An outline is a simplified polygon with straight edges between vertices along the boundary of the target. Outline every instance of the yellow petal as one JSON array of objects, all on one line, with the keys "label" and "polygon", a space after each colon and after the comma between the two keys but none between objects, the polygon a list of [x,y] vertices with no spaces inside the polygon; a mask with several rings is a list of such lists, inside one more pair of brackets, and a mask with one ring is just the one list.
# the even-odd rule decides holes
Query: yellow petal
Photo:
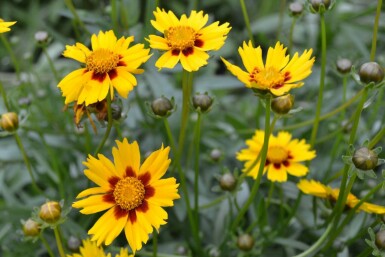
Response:
[{"label": "yellow petal", "polygon": [[140,161],[140,152],[139,147],[136,141],[132,142],[134,143],[129,144],[126,138],[121,142],[117,140],[116,139],[117,149],[115,146],[112,150],[112,153],[114,158],[114,162],[118,172],[119,172],[120,178],[124,176],[127,169],[128,168],[132,168],[132,169],[137,175],[139,173]]},{"label": "yellow petal", "polygon": [[83,214],[91,214],[106,210],[114,206],[115,204],[116,203],[106,202],[104,199],[104,195],[93,195],[81,200],[75,201],[72,205],[72,207],[77,208],[81,208],[80,212]]},{"label": "yellow petal", "polygon": [[222,60],[226,66],[228,70],[242,82],[247,86],[245,87],[250,87],[251,85],[249,79],[249,74],[241,69],[237,66],[230,63],[228,61],[221,57]]},{"label": "yellow petal", "polygon": [[291,175],[299,177],[304,176],[308,173],[309,169],[305,166],[301,164],[293,162],[289,162],[289,166],[286,167],[287,172]]},{"label": "yellow petal", "polygon": [[159,58],[155,64],[156,67],[160,69],[165,68],[169,68],[171,69],[175,67],[175,66],[178,62],[181,54],[177,55],[173,55],[172,52],[173,51],[167,51]]}]

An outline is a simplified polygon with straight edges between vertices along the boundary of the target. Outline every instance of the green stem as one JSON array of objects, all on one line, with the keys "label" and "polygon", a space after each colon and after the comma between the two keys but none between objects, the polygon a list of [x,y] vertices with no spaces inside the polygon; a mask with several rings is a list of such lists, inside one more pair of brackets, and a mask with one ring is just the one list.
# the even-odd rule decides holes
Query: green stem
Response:
[{"label": "green stem", "polygon": [[149,124],[147,112],[146,114],[146,108],[144,103],[145,103],[139,94],[139,91],[138,90],[134,90],[135,92],[134,91],[135,97],[135,99],[139,107],[141,113],[143,117],[143,118],[147,124]]},{"label": "green stem", "polygon": [[250,194],[246,202],[239,212],[234,221],[231,227],[233,232],[236,229],[239,223],[242,219],[244,215],[253,201],[255,197],[258,192],[263,172],[265,166],[263,165],[266,161],[269,141],[270,135],[270,116],[271,112],[270,108],[271,102],[271,95],[268,95],[266,99],[266,103],[265,124],[265,128],[264,141],[263,146],[261,152],[261,157],[260,164],[257,176],[256,181],[255,181]]},{"label": "green stem", "polygon": [[113,123],[112,117],[111,100],[111,96],[109,91],[106,98],[107,102],[107,110],[108,122],[106,131],[102,140],[96,150],[94,154],[95,158],[96,157],[103,147],[106,141],[109,136]]},{"label": "green stem", "polygon": [[210,208],[215,206],[224,200],[230,198],[231,194],[230,195],[226,194],[223,195],[206,204],[200,206],[199,208],[201,209],[205,209]]},{"label": "green stem", "polygon": [[[348,101],[343,104],[337,108],[325,114],[320,117],[319,121],[321,121],[333,116],[342,111],[348,107],[352,104],[360,97],[364,90],[363,88],[361,91],[360,91],[353,97]],[[314,124],[315,120],[316,119],[311,119],[313,120],[308,120],[303,122],[297,123],[296,124],[283,127],[282,130],[294,130],[305,126]]]},{"label": "green stem", "polygon": [[59,230],[59,226],[56,226],[54,229],[54,233],[56,241],[57,246],[59,253],[60,257],[65,257],[65,254],[61,238]]},{"label": "green stem", "polygon": [[9,54],[14,67],[16,72],[17,78],[19,81],[21,77],[20,67],[16,57],[12,49],[10,44],[7,39],[4,35],[0,35],[0,37]]},{"label": "green stem", "polygon": [[292,52],[293,44],[293,34],[295,26],[297,19],[297,17],[293,17],[292,20],[292,22],[290,28],[289,36],[288,51],[289,53]]},{"label": "green stem", "polygon": [[180,162],[181,157],[183,154],[184,144],[186,133],[188,121],[189,113],[189,105],[190,97],[192,89],[192,83],[193,73],[191,73],[185,70],[183,70],[182,81],[183,92],[182,109],[182,113],[180,130],[178,144],[178,151],[176,155],[176,162]]},{"label": "green stem", "polygon": [[274,190],[275,183],[273,182],[271,182],[270,185],[268,193],[268,197],[266,203],[266,209],[268,209]]},{"label": "green stem", "polygon": [[279,16],[277,32],[276,39],[276,41],[279,41],[280,36],[282,29],[284,16],[285,12],[286,0],[280,0]]},{"label": "green stem", "polygon": [[380,140],[384,138],[385,134],[385,125],[372,139],[369,143],[368,146],[369,149],[373,148]]},{"label": "green stem", "polygon": [[5,106],[7,111],[10,111],[10,106],[8,102],[6,93],[3,85],[0,79],[0,89],[4,103]]},{"label": "green stem", "polygon": [[321,28],[321,67],[320,82],[316,112],[311,135],[310,142],[311,147],[313,147],[316,139],[319,125],[323,99],[323,94],[325,81],[326,69],[326,28],[324,14],[322,13],[320,14]]},{"label": "green stem", "polygon": [[45,247],[50,257],[55,257],[55,256],[51,248],[46,240],[43,236],[41,232],[39,236],[39,237],[41,241]]},{"label": "green stem", "polygon": [[196,217],[196,223],[199,227],[200,222],[199,221],[199,166],[200,148],[201,128],[202,113],[198,112],[198,116],[196,124],[195,135],[194,139],[195,147],[194,176],[194,209]]},{"label": "green stem", "polygon": [[79,26],[89,34],[91,33],[87,30],[87,29],[85,25],[80,18],[77,13],[75,6],[73,4],[72,0],[64,0],[65,4],[72,14],[74,18],[74,29],[76,33],[76,34],[80,35],[77,25],[81,25]]},{"label": "green stem", "polygon": [[166,131],[172,151],[174,154],[174,158],[175,156],[175,150],[176,152],[175,142],[173,137],[171,131],[167,118],[163,118],[163,120]]},{"label": "green stem", "polygon": [[46,46],[42,46],[42,48],[43,52],[46,57],[51,70],[57,83],[61,80],[60,79],[56,69],[55,68],[54,64],[52,60],[47,51]]},{"label": "green stem", "polygon": [[248,34],[249,38],[253,45],[254,45],[254,43],[253,34],[251,29],[249,17],[248,15],[246,6],[244,0],[240,0],[240,3],[245,24]]},{"label": "green stem", "polygon": [[330,232],[333,231],[333,227],[334,228],[332,223],[331,222],[321,237],[309,248],[305,251],[299,254],[294,256],[295,257],[306,257],[311,256],[311,254],[317,250],[324,242],[328,237]]},{"label": "green stem", "polygon": [[372,43],[371,47],[370,60],[374,62],[376,51],[377,37],[379,21],[380,16],[381,12],[382,0],[378,0],[377,5],[375,20],[373,30]]},{"label": "green stem", "polygon": [[118,29],[119,25],[117,12],[117,5],[116,0],[110,0],[111,10],[111,18],[113,26],[113,28],[116,34],[117,32],[118,34]]},{"label": "green stem", "polygon": [[157,257],[157,245],[158,247],[157,240],[157,236],[158,238],[157,232],[155,229],[153,232],[153,255],[151,256],[156,257]]},{"label": "green stem", "polygon": [[350,133],[349,144],[353,144],[354,143],[360,119],[361,113],[367,97],[369,88],[365,86],[364,90],[361,100],[358,106],[354,115],[354,119],[351,131]]}]

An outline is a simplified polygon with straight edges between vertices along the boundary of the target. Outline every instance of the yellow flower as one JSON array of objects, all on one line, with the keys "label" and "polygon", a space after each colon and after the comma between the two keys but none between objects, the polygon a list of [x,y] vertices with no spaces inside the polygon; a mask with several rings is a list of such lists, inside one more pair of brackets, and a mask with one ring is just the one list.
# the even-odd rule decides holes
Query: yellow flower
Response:
[{"label": "yellow flower", "polygon": [[2,33],[7,32],[11,30],[12,29],[8,28],[16,23],[16,21],[9,22],[5,22],[4,20],[0,18],[0,33]]},{"label": "yellow flower", "polygon": [[[328,199],[333,202],[336,202],[338,198],[340,190],[339,188],[332,188],[321,183],[317,181],[311,180],[306,180],[302,179],[297,185],[298,187],[303,193],[313,195],[322,198]],[[364,211],[370,213],[385,214],[385,207],[369,203],[363,203],[359,208],[358,206],[358,211]],[[360,200],[353,194],[349,193],[345,204],[347,208],[351,209],[357,205]]]},{"label": "yellow flower", "polygon": [[160,179],[167,170],[171,161],[168,157],[170,147],[163,147],[152,153],[140,166],[140,152],[137,142],[129,143],[125,138],[122,142],[116,141],[117,146],[112,149],[114,164],[102,154],[98,154],[98,159],[89,155],[88,160],[83,164],[88,167],[83,173],[99,186],[84,190],[76,198],[85,198],[74,202],[72,206],[76,208],[82,208],[81,213],[86,214],[91,214],[107,210],[88,232],[99,246],[103,242],[108,245],[124,230],[129,245],[134,253],[142,248],[142,242],[146,243],[154,227],[158,230],[161,225],[166,224],[167,212],[161,207],[174,205],[173,200],[180,198],[177,192],[178,185],[175,178]]},{"label": "yellow flower", "polygon": [[120,251],[121,252],[114,257],[134,257],[133,255],[129,255],[127,249],[128,248],[121,248]]},{"label": "yellow flower", "polygon": [[[315,151],[310,151],[310,145],[306,144],[305,140],[291,139],[292,137],[290,133],[282,131],[278,133],[277,137],[270,135],[266,163],[265,161],[263,174],[267,173],[267,178],[272,181],[283,182],[287,181],[287,173],[294,176],[300,177],[306,175],[308,172],[308,168],[300,163],[300,162],[313,159],[316,155]],[[265,132],[261,130],[257,130],[252,138],[246,141],[246,143],[249,147],[237,153],[237,159],[241,161],[245,161],[243,172],[247,171],[256,159],[262,149],[264,136]],[[251,176],[255,179],[257,177],[260,164],[260,160],[248,173],[247,175]]]},{"label": "yellow flower", "polygon": [[127,98],[128,94],[137,84],[136,78],[132,74],[141,74],[143,70],[137,68],[150,58],[149,49],[144,49],[144,44],[139,44],[129,47],[130,43],[134,40],[133,36],[127,38],[122,37],[118,40],[112,30],[105,32],[100,31],[98,35],[92,35],[91,39],[92,51],[84,45],[80,43],[70,46],[66,45],[66,50],[62,53],[66,57],[71,58],[85,64],[85,68],[78,69],[72,72],[62,79],[58,85],[65,99],[65,105],[76,100],[78,105],[84,102],[86,106],[105,99],[109,91],[113,100],[114,95],[114,88],[120,96]]},{"label": "yellow flower", "polygon": [[231,28],[228,22],[220,25],[218,21],[204,27],[208,21],[208,14],[204,15],[203,11],[191,11],[189,18],[184,13],[179,20],[171,10],[167,12],[158,8],[154,12],[155,20],[151,20],[152,26],[164,35],[164,37],[153,35],[149,36],[150,47],[154,49],[158,49],[166,51],[157,61],[155,66],[159,68],[172,68],[180,61],[183,68],[188,71],[196,71],[201,67],[207,64],[209,56],[206,52],[212,50],[219,50],[224,44],[226,38]]},{"label": "yellow flower", "polygon": [[67,257],[111,257],[111,255],[110,253],[106,255],[101,247],[98,247],[96,243],[91,241],[88,239],[84,240],[82,240],[83,245],[84,246],[80,247],[80,254],[74,253],[76,254],[71,255],[67,255]]},{"label": "yellow flower", "polygon": [[312,50],[305,50],[300,57],[297,51],[290,60],[289,55],[286,55],[287,48],[284,48],[283,45],[277,42],[274,48],[269,47],[265,64],[263,63],[261,46],[254,48],[249,40],[249,43],[243,42],[243,48],[239,47],[238,51],[246,70],[245,72],[237,66],[230,63],[223,58],[222,59],[228,70],[249,88],[251,88],[270,92],[276,96],[280,96],[288,92],[293,88],[301,87],[304,83],[301,81],[311,74],[311,69],[315,59],[311,58]]}]

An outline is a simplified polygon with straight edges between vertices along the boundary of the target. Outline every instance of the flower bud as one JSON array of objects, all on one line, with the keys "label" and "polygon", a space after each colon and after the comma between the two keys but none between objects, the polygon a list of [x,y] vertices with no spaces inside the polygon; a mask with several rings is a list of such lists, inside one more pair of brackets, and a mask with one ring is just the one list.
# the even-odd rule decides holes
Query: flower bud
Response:
[{"label": "flower bud", "polygon": [[173,109],[174,108],[172,102],[167,98],[163,96],[162,96],[152,101],[151,106],[151,108],[154,114],[159,116],[162,117],[168,117]]},{"label": "flower bud", "polygon": [[283,115],[283,114],[287,114],[292,108],[294,104],[294,98],[292,95],[288,94],[281,96],[272,99],[271,106],[272,109],[275,113]]},{"label": "flower bud", "polygon": [[29,236],[33,237],[39,235],[40,231],[40,228],[38,223],[31,219],[28,219],[28,220],[24,222],[23,227],[23,232],[25,236]]},{"label": "flower bud", "polygon": [[36,41],[40,44],[44,44],[48,42],[48,33],[45,31],[37,31],[34,36]]},{"label": "flower bud", "polygon": [[310,0],[311,7],[313,8],[315,12],[319,12],[321,8],[319,8],[323,5],[326,11],[327,9],[328,11],[328,7],[329,8],[331,4],[331,0]]},{"label": "flower bud", "polygon": [[374,62],[366,62],[368,63],[364,63],[360,68],[359,72],[360,80],[365,83],[367,83],[367,84],[371,82],[378,83],[382,81],[384,77],[384,70],[378,63]]},{"label": "flower bud", "polygon": [[375,242],[376,246],[380,249],[385,249],[385,230],[381,230],[377,232],[375,236]]},{"label": "flower bud", "polygon": [[349,59],[343,58],[341,59],[339,59],[336,64],[337,66],[337,70],[342,74],[346,74],[350,72],[351,71],[352,63]]},{"label": "flower bud", "polygon": [[236,179],[233,174],[229,173],[225,173],[220,177],[220,181],[219,181],[221,189],[225,191],[233,191],[235,188],[237,183]]},{"label": "flower bud", "polygon": [[69,248],[72,252],[76,252],[78,251],[81,244],[81,240],[80,242],[79,238],[72,236],[70,236],[67,241],[67,242],[68,250]]},{"label": "flower bud", "polygon": [[300,16],[302,14],[304,7],[302,3],[296,2],[294,2],[289,5],[289,9],[291,16],[296,17]]},{"label": "flower bud", "polygon": [[60,219],[61,215],[61,207],[59,203],[55,201],[49,201],[47,202],[41,206],[39,213],[39,217],[44,221],[51,224],[54,223]]},{"label": "flower bud", "polygon": [[377,154],[370,150],[366,147],[362,147],[354,151],[352,160],[356,168],[360,169],[361,170],[371,170],[376,167],[378,162],[378,158]]},{"label": "flower bud", "polygon": [[210,154],[210,157],[212,161],[217,162],[219,161],[222,156],[222,152],[218,149],[213,149]]},{"label": "flower bud", "polygon": [[2,114],[0,122],[0,127],[5,130],[9,132],[13,132],[16,130],[17,130],[19,122],[18,117],[18,115],[14,112],[10,112]]},{"label": "flower bud", "polygon": [[237,245],[240,250],[244,251],[248,251],[252,249],[254,244],[254,240],[252,236],[249,234],[243,234],[239,236],[237,240]]},{"label": "flower bud", "polygon": [[199,108],[201,112],[205,112],[209,110],[212,105],[213,101],[213,99],[207,93],[202,94],[198,93],[193,96],[193,105],[196,110]]}]

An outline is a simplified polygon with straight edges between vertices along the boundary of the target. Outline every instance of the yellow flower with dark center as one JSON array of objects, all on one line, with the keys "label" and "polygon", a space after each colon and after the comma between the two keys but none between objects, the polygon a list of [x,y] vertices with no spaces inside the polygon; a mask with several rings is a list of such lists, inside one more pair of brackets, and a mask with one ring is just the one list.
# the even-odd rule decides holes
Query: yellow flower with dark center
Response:
[{"label": "yellow flower with dark center", "polygon": [[16,23],[16,21],[9,22],[5,22],[4,20],[0,18],[0,33],[2,33],[7,32],[11,30],[12,29],[8,28]]},{"label": "yellow flower with dark center", "polygon": [[253,47],[251,42],[247,43],[243,41],[243,47],[239,47],[238,51],[246,70],[245,72],[239,67],[230,63],[222,57],[222,59],[228,70],[249,88],[270,92],[276,96],[280,96],[288,92],[293,88],[297,88],[303,86],[304,82],[300,82],[310,75],[315,58],[311,57],[313,49],[307,50],[306,49],[300,57],[297,51],[292,58],[290,59],[289,55],[286,55],[287,48],[284,48],[283,45],[277,42],[274,48],[269,47],[266,60],[264,64],[262,57],[262,51],[260,46],[256,48]]},{"label": "yellow flower with dark center", "polygon": [[127,38],[123,37],[117,39],[113,31],[112,30],[105,32],[100,31],[98,35],[92,35],[91,39],[92,51],[84,45],[80,43],[70,46],[66,45],[66,49],[63,53],[64,57],[72,58],[86,65],[85,67],[74,71],[69,74],[61,80],[58,86],[62,91],[66,104],[76,101],[78,105],[85,103],[86,106],[106,99],[109,91],[113,100],[115,89],[120,96],[126,98],[131,90],[137,85],[137,81],[133,74],[139,74],[144,71],[138,67],[150,58],[149,49],[144,49],[144,44],[139,44],[129,47],[130,43],[134,40],[133,36]]},{"label": "yellow flower with dark center", "polygon": [[84,240],[82,240],[82,245],[84,245],[80,247],[80,253],[76,253],[72,255],[67,255],[67,257],[111,257],[111,255],[110,253],[106,255],[104,251],[101,247],[98,247],[96,243],[91,241],[88,239]]},{"label": "yellow flower with dark center", "polygon": [[[298,187],[303,193],[316,196],[318,197],[327,199],[334,203],[336,202],[339,196],[340,188],[332,188],[321,183],[317,181],[312,180],[308,180],[302,179],[297,185]],[[357,211],[364,211],[368,213],[385,214],[385,207],[365,202],[358,207]],[[348,209],[354,208],[358,203],[360,201],[356,196],[351,193],[349,193],[345,204]]]},{"label": "yellow flower with dark center", "polygon": [[167,213],[162,207],[174,205],[173,200],[180,198],[177,191],[178,185],[175,178],[160,179],[167,170],[171,161],[168,157],[170,147],[163,147],[152,153],[140,166],[140,152],[137,142],[129,143],[126,138],[122,142],[116,141],[117,146],[112,149],[114,164],[101,153],[97,158],[90,156],[84,164],[88,168],[84,172],[87,177],[99,186],[83,190],[76,198],[84,198],[73,203],[72,207],[81,208],[80,212],[84,214],[91,214],[107,210],[87,233],[93,235],[92,239],[99,245],[104,242],[108,246],[124,229],[129,245],[134,253],[142,248],[142,243],[146,243],[154,226],[158,231],[160,226],[165,224],[168,217]]},{"label": "yellow flower with dark center", "polygon": [[219,50],[224,44],[230,30],[229,23],[219,24],[219,22],[215,22],[205,27],[208,20],[208,14],[204,15],[203,11],[191,11],[189,18],[184,13],[179,20],[171,10],[167,12],[158,8],[154,12],[155,20],[150,20],[155,29],[164,34],[164,37],[154,35],[150,35],[148,40],[151,48],[166,51],[157,61],[155,66],[159,68],[172,68],[180,61],[183,68],[188,71],[196,71],[201,67],[207,64],[209,56],[206,52],[213,50]]},{"label": "yellow flower with dark center", "polygon": [[[300,177],[306,175],[308,172],[308,168],[299,162],[310,160],[312,160],[316,155],[315,151],[310,151],[310,145],[306,144],[305,140],[292,139],[292,137],[290,133],[282,131],[278,133],[277,137],[270,135],[267,156],[264,166],[263,174],[267,173],[267,178],[272,181],[281,182],[287,181],[287,173],[294,176]],[[252,168],[251,167],[262,149],[265,131],[257,130],[252,138],[246,141],[248,148],[244,149],[237,153],[237,159],[245,162],[242,172],[247,172],[250,168],[251,170],[246,174],[256,179],[258,173],[259,167],[261,164],[259,160]]]}]

